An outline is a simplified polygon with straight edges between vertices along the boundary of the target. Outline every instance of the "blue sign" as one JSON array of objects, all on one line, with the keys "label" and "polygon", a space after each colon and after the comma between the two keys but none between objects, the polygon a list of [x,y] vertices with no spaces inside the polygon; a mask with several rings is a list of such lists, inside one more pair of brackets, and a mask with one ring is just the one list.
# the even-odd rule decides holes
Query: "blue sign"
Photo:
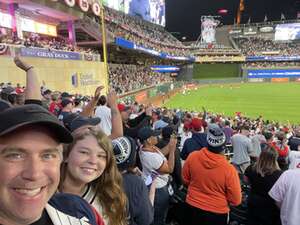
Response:
[{"label": "blue sign", "polygon": [[117,46],[118,44],[118,46],[130,49],[133,49],[134,47],[134,46],[133,42],[125,40],[126,39],[120,38],[115,38],[115,42]]},{"label": "blue sign", "polygon": [[283,70],[276,70],[264,69],[262,70],[248,70],[247,75],[248,78],[287,78],[296,77],[300,77],[300,69],[293,69],[287,70],[281,69]]},{"label": "blue sign", "polygon": [[134,44],[134,49],[147,53],[152,55],[159,56],[160,58],[161,54],[161,53],[157,51],[152,49],[146,48],[145,47]]},{"label": "blue sign", "polygon": [[300,60],[300,56],[248,56],[247,58],[246,56],[246,61],[298,61]]},{"label": "blue sign", "polygon": [[163,73],[178,73],[180,70],[180,68],[176,66],[160,65],[155,65],[157,66],[152,66],[151,69],[152,70],[156,72]]},{"label": "blue sign", "polygon": [[22,47],[20,50],[20,52],[21,56],[30,57],[48,58],[55,59],[74,60],[80,60],[81,58],[81,57],[80,53],[71,52],[67,52],[61,51],[51,50],[36,48],[28,48]]},{"label": "blue sign", "polygon": [[145,46],[138,45],[130,41],[126,40],[122,38],[117,37],[115,40],[115,44],[121,47],[127,48],[130,49],[134,49],[145,53],[159,57],[164,59],[168,59],[182,61],[191,61],[191,62],[195,61],[195,58],[193,57],[180,56],[176,56],[170,55],[166,53],[157,51],[156,50],[144,47]]}]

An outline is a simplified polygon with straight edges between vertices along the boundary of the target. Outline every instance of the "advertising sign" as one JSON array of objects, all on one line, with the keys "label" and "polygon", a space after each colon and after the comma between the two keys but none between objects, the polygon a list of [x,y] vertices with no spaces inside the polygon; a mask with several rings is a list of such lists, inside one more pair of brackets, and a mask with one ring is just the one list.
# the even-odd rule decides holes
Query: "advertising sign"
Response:
[{"label": "advertising sign", "polygon": [[287,70],[283,69],[276,70],[264,69],[258,70],[248,70],[247,73],[248,73],[247,76],[249,78],[287,78],[296,77],[300,77],[300,69],[291,69]]},{"label": "advertising sign", "polygon": [[74,60],[80,60],[81,58],[80,54],[75,52],[54,51],[50,51],[46,49],[34,48],[28,48],[22,47],[20,50],[20,52],[21,56],[30,57],[35,57],[46,58],[55,59]]}]

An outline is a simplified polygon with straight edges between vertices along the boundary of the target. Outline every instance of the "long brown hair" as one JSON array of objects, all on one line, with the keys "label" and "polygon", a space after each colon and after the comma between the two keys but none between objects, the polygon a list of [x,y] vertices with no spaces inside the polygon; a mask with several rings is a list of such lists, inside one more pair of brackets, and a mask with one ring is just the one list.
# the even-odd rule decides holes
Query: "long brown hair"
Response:
[{"label": "long brown hair", "polygon": [[[97,200],[98,200],[103,208],[103,213],[108,217],[110,225],[123,225],[127,224],[127,198],[125,192],[124,194],[122,176],[118,170],[115,158],[111,141],[102,131],[90,129],[82,133],[78,134],[74,136],[74,141],[70,145],[66,145],[64,151],[63,155],[64,161],[67,159],[70,153],[78,141],[83,140],[86,136],[91,136],[95,137],[100,147],[105,151],[107,155],[106,162],[106,167],[101,176],[95,180],[90,183],[92,189],[95,191]],[[66,177],[67,171],[67,163],[63,162],[61,168],[61,178],[60,189],[62,192],[63,183]]]},{"label": "long brown hair", "polygon": [[259,157],[257,162],[254,165],[254,171],[259,174],[263,177],[266,175],[270,175],[271,174],[277,170],[280,170],[277,160],[278,158],[278,154],[276,150],[272,147],[271,146],[267,146],[261,153]]}]

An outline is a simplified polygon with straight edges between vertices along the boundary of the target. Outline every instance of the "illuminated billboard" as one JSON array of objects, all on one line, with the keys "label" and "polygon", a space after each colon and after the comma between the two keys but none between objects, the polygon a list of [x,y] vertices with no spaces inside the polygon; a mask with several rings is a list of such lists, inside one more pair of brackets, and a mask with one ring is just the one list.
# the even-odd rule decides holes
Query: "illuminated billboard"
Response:
[{"label": "illuminated billboard", "polygon": [[119,11],[125,12],[125,0],[103,0],[103,4],[108,7]]},{"label": "illuminated billboard", "polygon": [[11,28],[12,28],[12,19],[11,15],[3,13],[0,12],[0,27]]},{"label": "illuminated billboard", "polygon": [[283,41],[300,39],[300,23],[292,23],[290,24],[281,24],[276,26],[275,33],[275,40],[279,41]]},{"label": "illuminated billboard", "polygon": [[163,26],[165,26],[165,0],[104,0],[103,2],[105,6],[125,13],[130,15],[135,16],[147,21]]},{"label": "illuminated billboard", "polygon": [[57,36],[57,33],[56,26],[42,23],[37,22],[33,20],[25,18],[21,18],[21,30],[24,31],[35,33],[43,34],[51,36]]}]

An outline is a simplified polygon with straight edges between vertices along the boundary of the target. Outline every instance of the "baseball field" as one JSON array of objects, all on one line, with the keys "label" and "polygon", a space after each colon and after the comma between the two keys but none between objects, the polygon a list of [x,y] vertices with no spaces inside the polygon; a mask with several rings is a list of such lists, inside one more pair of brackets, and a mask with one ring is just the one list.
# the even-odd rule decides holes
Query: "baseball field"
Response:
[{"label": "baseball field", "polygon": [[201,86],[196,90],[192,90],[188,91],[184,94],[180,93],[167,101],[164,105],[170,108],[177,108],[195,111],[202,111],[202,107],[205,107],[207,111],[210,111],[230,116],[235,114],[235,112],[239,112],[254,119],[260,115],[265,119],[277,121],[284,123],[300,123],[300,83],[241,83],[239,84],[209,85]]}]

